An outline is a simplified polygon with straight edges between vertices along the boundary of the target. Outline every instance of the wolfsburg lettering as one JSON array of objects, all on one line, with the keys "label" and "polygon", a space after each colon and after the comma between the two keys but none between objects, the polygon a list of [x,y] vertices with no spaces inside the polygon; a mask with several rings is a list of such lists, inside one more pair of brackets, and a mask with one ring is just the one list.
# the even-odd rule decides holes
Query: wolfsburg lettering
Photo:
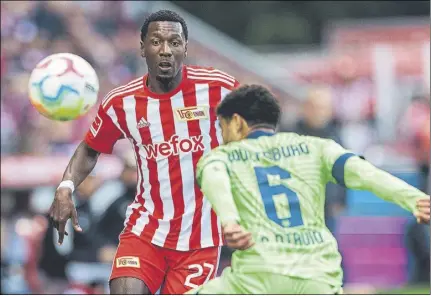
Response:
[{"label": "wolfsburg lettering", "polygon": [[260,241],[263,243],[275,243],[273,242],[292,244],[298,246],[304,246],[320,244],[324,243],[323,237],[321,233],[317,231],[304,231],[300,232],[293,232],[281,235],[282,234],[275,234],[273,237],[263,236],[260,237]]},{"label": "wolfsburg lettering", "polygon": [[280,147],[276,147],[266,151],[262,152],[251,153],[251,152],[246,150],[238,149],[232,151],[228,153],[228,158],[230,162],[243,161],[260,161],[261,158],[264,158],[277,161],[282,158],[287,158],[295,156],[306,155],[310,153],[307,143],[301,143],[297,145],[289,145]]}]

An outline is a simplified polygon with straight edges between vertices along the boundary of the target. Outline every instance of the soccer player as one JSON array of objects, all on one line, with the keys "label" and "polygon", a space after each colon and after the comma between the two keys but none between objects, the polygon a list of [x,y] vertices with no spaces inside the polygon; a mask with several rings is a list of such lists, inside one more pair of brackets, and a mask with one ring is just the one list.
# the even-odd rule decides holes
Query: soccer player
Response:
[{"label": "soccer player", "polygon": [[213,206],[222,223],[227,245],[240,250],[232,255],[232,268],[225,269],[222,276],[187,293],[204,294],[333,294],[341,292],[342,278],[341,259],[336,240],[325,225],[324,214],[325,187],[328,182],[338,183],[349,188],[370,191],[381,198],[395,203],[414,214],[419,222],[429,223],[430,217],[430,198],[422,192],[372,165],[363,159],[344,149],[334,141],[291,133],[274,133],[281,113],[276,98],[266,89],[256,85],[245,85],[228,94],[219,105],[217,111],[225,145],[220,146],[202,158],[198,164],[197,179],[203,192]]},{"label": "soccer player", "polygon": [[136,197],[127,209],[124,229],[121,234],[118,248],[113,264],[109,290],[113,294],[153,294],[161,287],[161,294],[176,294],[183,293],[202,284],[216,275],[222,238],[220,222],[195,182],[195,169],[199,158],[220,144],[221,136],[215,110],[222,98],[240,83],[231,76],[217,69],[183,65],[187,52],[188,30],[184,19],[174,12],[163,10],[151,14],[145,21],[141,29],[141,55],[146,59],[148,74],[110,92],[104,98],[84,141],[79,145],[64,174],[63,180],[57,189],[50,213],[59,235],[59,243],[63,243],[66,222],[70,217],[75,231],[81,231],[76,210],[71,198],[72,192],[92,171],[101,153],[111,153],[116,140],[126,138],[132,144],[138,167],[138,181]]}]

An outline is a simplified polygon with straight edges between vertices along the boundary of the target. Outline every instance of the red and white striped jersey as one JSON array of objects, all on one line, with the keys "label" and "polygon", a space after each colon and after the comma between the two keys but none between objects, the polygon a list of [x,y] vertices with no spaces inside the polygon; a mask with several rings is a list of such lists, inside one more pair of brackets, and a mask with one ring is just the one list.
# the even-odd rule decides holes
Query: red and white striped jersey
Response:
[{"label": "red and white striped jersey", "polygon": [[239,85],[238,81],[230,75],[216,69],[192,66],[184,66],[182,83],[174,90],[164,94],[153,93],[146,86],[147,75],[115,89],[106,95],[99,108],[98,113],[87,134],[85,140],[90,147],[102,153],[111,153],[115,142],[122,137],[127,138],[133,146],[138,166],[138,177],[137,194],[135,200],[127,209],[125,225],[125,231],[129,231],[159,246],[183,251],[222,245],[221,225],[210,204],[203,196],[195,180],[195,168],[200,157],[219,145],[222,139],[215,111],[217,105],[231,90]]}]

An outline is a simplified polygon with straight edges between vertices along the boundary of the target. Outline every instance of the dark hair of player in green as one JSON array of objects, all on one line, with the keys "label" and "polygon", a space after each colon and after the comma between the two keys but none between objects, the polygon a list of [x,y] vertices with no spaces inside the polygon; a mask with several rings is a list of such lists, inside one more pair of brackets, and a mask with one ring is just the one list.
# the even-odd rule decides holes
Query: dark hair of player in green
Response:
[{"label": "dark hair of player in green", "polygon": [[234,90],[224,98],[217,108],[217,115],[227,120],[231,119],[235,113],[241,116],[246,121],[249,126],[267,126],[275,129],[279,121],[281,110],[278,101],[268,89],[262,86],[252,84],[254,85],[244,85]]},{"label": "dark hair of player in green", "polygon": [[148,28],[150,23],[153,22],[161,22],[165,21],[170,22],[175,22],[180,23],[183,29],[184,36],[186,41],[188,41],[188,30],[187,25],[185,21],[180,15],[175,12],[168,10],[160,10],[149,15],[146,19],[144,23],[141,28],[141,41],[145,41],[144,40],[148,32]]}]

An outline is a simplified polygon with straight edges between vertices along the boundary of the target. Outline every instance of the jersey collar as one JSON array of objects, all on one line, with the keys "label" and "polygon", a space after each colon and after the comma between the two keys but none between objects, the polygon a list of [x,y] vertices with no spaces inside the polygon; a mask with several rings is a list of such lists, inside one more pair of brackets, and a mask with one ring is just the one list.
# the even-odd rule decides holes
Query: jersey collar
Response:
[{"label": "jersey collar", "polygon": [[257,130],[252,132],[245,138],[250,139],[256,139],[262,136],[272,136],[276,133],[263,131],[259,130]]}]

